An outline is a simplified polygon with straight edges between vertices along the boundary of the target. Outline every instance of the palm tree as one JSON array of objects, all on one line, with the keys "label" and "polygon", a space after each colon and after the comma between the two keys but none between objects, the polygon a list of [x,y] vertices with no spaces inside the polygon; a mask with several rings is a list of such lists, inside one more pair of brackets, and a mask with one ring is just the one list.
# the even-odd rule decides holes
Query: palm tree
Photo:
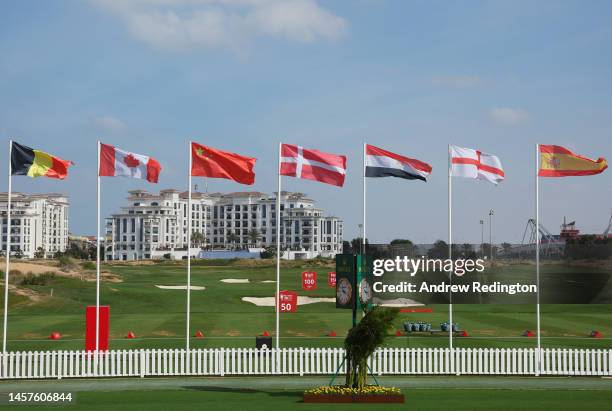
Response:
[{"label": "palm tree", "polygon": [[191,246],[201,246],[205,239],[204,235],[201,232],[195,231],[191,233]]},{"label": "palm tree", "polygon": [[232,250],[234,248],[235,242],[239,240],[239,238],[234,232],[230,231],[227,234],[227,242],[232,246]]},{"label": "palm tree", "polygon": [[248,235],[249,240],[253,245],[257,246],[259,239],[260,233],[258,229],[254,228],[254,229],[249,230]]}]

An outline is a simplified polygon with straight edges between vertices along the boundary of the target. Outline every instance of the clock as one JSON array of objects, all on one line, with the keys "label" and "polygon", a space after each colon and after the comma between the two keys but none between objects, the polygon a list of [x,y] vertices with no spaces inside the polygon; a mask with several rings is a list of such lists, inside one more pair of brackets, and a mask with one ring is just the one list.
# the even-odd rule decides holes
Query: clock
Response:
[{"label": "clock", "polygon": [[372,299],[372,289],[366,278],[362,278],[359,284],[359,296],[361,304],[362,305],[364,306],[369,304],[371,299]]},{"label": "clock", "polygon": [[353,290],[352,286],[350,282],[347,278],[341,278],[337,284],[337,301],[342,305],[348,305],[352,298]]}]

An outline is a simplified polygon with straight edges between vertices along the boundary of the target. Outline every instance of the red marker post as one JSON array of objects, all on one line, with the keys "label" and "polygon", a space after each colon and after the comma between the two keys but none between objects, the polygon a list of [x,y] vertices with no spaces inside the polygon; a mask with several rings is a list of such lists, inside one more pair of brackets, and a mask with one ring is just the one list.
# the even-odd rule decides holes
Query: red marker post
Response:
[{"label": "red marker post", "polygon": [[297,311],[298,294],[296,292],[284,290],[279,293],[279,308],[281,313],[285,312],[294,313]]},{"label": "red marker post", "polygon": [[306,271],[302,273],[302,286],[304,290],[313,290],[317,288],[316,285],[316,272],[312,272]]}]

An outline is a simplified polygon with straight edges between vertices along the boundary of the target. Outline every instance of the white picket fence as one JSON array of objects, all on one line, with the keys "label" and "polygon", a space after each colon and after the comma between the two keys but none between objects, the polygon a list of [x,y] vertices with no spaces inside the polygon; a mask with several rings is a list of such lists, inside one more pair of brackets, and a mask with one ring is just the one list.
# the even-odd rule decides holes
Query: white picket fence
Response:
[{"label": "white picket fence", "polygon": [[[97,355],[82,351],[11,352],[0,355],[0,379],[22,379],[110,377],[186,376],[267,375],[331,375],[344,372],[344,350],[339,348],[288,348],[265,350],[237,348],[219,348],[215,349],[194,349],[189,351],[176,349],[149,349],[108,351]],[[539,362],[536,349],[499,349],[461,348],[452,350],[435,348],[384,348],[376,351],[369,361],[370,370],[375,375],[547,375],[612,376],[612,349],[542,349]]]}]

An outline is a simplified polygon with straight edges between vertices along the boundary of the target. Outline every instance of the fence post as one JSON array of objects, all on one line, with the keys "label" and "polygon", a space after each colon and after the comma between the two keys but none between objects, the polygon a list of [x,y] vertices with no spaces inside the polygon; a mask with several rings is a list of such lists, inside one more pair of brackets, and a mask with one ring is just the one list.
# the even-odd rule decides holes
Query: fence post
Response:
[{"label": "fence post", "polygon": [[145,371],[146,373],[145,366],[146,356],[145,351],[146,350],[142,349],[140,351],[140,377],[143,378],[145,377]]}]

